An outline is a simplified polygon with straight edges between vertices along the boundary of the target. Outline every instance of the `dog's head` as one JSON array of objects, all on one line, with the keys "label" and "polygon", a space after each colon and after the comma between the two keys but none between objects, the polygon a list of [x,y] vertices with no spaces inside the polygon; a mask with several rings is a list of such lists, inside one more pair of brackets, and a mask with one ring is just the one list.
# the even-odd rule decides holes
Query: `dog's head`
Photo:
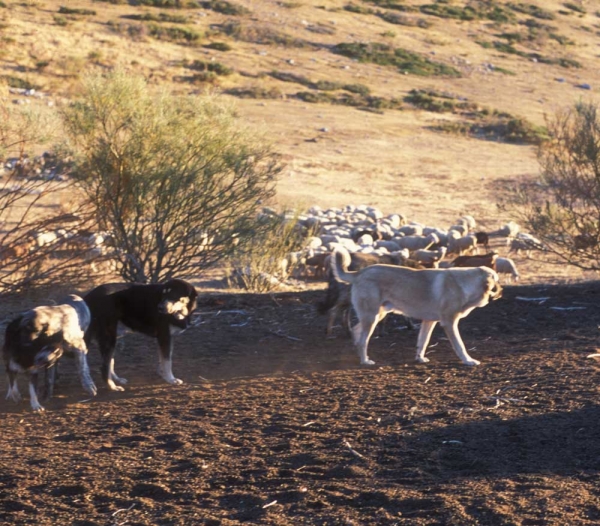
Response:
[{"label": "dog's head", "polygon": [[503,289],[499,282],[499,278],[498,274],[494,271],[485,267],[481,267],[490,270],[487,274],[486,282],[485,287],[485,291],[490,301],[496,300],[502,297],[502,293]]},{"label": "dog's head", "polygon": [[186,329],[190,324],[192,314],[196,307],[197,292],[193,286],[185,281],[178,279],[172,279],[163,284],[161,290],[161,298],[158,307],[160,313],[168,316],[170,324],[182,329]]},{"label": "dog's head", "polygon": [[62,345],[54,343],[43,346],[35,355],[34,360],[34,369],[42,369],[51,367],[55,365],[58,360],[63,354],[63,349]]}]

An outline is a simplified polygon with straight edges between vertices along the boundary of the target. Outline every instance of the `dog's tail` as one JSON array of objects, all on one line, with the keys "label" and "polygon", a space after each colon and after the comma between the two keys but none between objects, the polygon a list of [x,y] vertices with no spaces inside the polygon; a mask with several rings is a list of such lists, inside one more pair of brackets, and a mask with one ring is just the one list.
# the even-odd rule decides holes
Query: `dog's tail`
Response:
[{"label": "dog's tail", "polygon": [[337,281],[349,283],[353,283],[358,272],[349,272],[348,268],[351,262],[351,258],[349,252],[344,247],[337,247],[334,251],[331,258],[331,268],[333,275]]},{"label": "dog's tail", "polygon": [[330,309],[334,307],[338,300],[340,294],[339,291],[340,285],[330,272],[328,282],[328,286],[324,300],[318,302],[316,306],[317,308],[317,312],[322,315],[326,314]]},{"label": "dog's tail", "polygon": [[16,349],[19,340],[18,335],[19,326],[22,318],[23,317],[19,316],[11,321],[7,326],[5,330],[5,336],[3,350],[3,354],[6,360],[10,352]]}]

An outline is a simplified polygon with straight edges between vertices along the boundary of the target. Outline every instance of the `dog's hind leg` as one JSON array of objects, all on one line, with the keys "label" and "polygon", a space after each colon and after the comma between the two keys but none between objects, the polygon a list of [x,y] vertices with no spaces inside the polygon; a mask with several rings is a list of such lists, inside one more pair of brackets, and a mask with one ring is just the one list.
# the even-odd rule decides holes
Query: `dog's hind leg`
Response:
[{"label": "dog's hind leg", "polygon": [[430,361],[425,355],[425,352],[430,340],[433,331],[437,322],[435,321],[429,321],[423,320],[421,323],[421,327],[419,332],[417,344],[416,360],[421,363],[426,363]]},{"label": "dog's hind leg", "polygon": [[451,320],[442,322],[444,330],[455,352],[464,364],[470,366],[479,365],[480,361],[474,359],[468,354],[460,335],[458,328],[459,317]]},{"label": "dog's hind leg", "polygon": [[[102,362],[101,369],[102,377],[110,390],[115,391],[124,391],[123,387],[116,385],[115,381],[123,384],[127,382],[124,378],[121,378],[116,375],[114,369],[114,356],[117,339],[117,323],[109,325],[102,330],[97,330],[97,338],[102,358]],[[89,341],[88,335],[91,334],[89,330],[85,341]]]},{"label": "dog's hind leg", "polygon": [[57,375],[57,371],[58,363],[57,363],[51,367],[46,368],[44,378],[44,390],[41,397],[44,401],[52,398]]},{"label": "dog's hind leg", "polygon": [[376,326],[380,319],[378,315],[373,316],[363,315],[359,317],[359,323],[353,327],[353,333],[354,339],[359,355],[361,365],[375,365],[374,361],[370,360],[367,353],[367,349],[370,338]]},{"label": "dog's hind leg", "polygon": [[183,383],[183,381],[177,378],[175,378],[172,372],[172,361],[173,339],[170,333],[170,327],[160,327],[158,331],[159,359],[158,373],[164,380],[173,385],[178,385]]},{"label": "dog's hind leg", "polygon": [[7,373],[8,375],[8,391],[6,397],[7,400],[10,399],[17,403],[22,399],[21,395],[18,388],[17,379],[17,374],[9,369]]},{"label": "dog's hind leg", "polygon": [[29,375],[29,387],[30,403],[33,411],[37,412],[41,412],[45,411],[44,407],[40,404],[38,399],[37,394],[38,372],[34,372]]}]

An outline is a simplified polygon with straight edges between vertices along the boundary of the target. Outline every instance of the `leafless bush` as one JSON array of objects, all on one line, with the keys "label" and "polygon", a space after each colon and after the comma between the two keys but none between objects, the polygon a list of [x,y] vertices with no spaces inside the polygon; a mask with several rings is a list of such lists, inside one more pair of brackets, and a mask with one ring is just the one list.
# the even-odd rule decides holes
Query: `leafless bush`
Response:
[{"label": "leafless bush", "polygon": [[541,172],[539,179],[518,186],[506,205],[516,213],[529,231],[541,240],[549,251],[562,261],[583,269],[600,270],[600,118],[598,104],[591,102],[579,102],[572,107],[558,113],[548,120],[548,128],[551,139],[541,145],[538,156]]}]

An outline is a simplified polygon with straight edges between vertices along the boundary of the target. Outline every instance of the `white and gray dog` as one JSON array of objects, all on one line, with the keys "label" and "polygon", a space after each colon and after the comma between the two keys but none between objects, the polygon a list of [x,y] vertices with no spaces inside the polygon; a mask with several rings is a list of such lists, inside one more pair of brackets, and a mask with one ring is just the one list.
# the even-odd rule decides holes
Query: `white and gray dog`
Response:
[{"label": "white and gray dog", "polygon": [[96,395],[97,389],[91,377],[87,360],[87,347],[83,337],[91,321],[90,309],[82,298],[72,293],[59,304],[51,306],[40,306],[25,312],[10,322],[6,329],[4,346],[2,352],[8,378],[8,389],[7,398],[18,402],[21,398],[17,383],[17,374],[21,372],[29,374],[29,390],[31,406],[34,411],[44,411],[43,406],[38,402],[37,387],[38,372],[48,370],[48,384],[45,396],[51,396],[54,380],[55,365],[64,352],[73,353],[77,360],[78,373],[84,389],[92,396]]}]

